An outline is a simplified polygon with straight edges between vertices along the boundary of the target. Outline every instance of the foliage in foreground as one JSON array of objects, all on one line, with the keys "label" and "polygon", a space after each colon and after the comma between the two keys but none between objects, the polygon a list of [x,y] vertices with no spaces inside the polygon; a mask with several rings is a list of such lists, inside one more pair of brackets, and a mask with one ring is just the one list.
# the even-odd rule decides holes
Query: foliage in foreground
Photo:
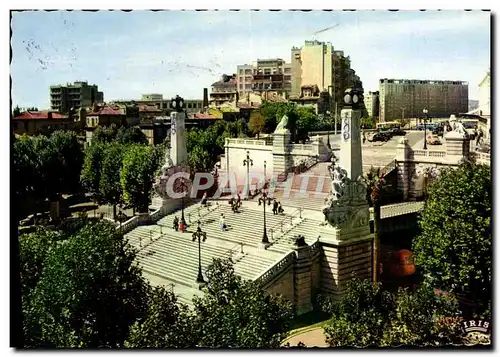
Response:
[{"label": "foliage in foreground", "polygon": [[430,186],[426,203],[419,222],[422,232],[413,242],[413,250],[416,264],[430,285],[439,289],[459,295],[478,304],[476,315],[488,318],[490,311],[492,289],[492,193],[491,170],[490,166],[465,163],[456,169],[444,169]]},{"label": "foliage in foreground", "polygon": [[85,219],[72,223],[69,233],[43,229],[20,237],[20,247],[23,323],[25,347],[104,348],[126,347],[133,348],[181,348],[201,346],[208,347],[278,347],[285,336],[291,314],[290,304],[275,296],[269,296],[258,286],[251,282],[243,281],[235,275],[230,261],[215,260],[207,271],[209,287],[204,296],[194,301],[195,309],[190,311],[186,305],[179,303],[175,294],[162,287],[153,287],[143,279],[141,271],[134,262],[135,254],[112,224],[106,222],[92,223]]},{"label": "foliage in foreground", "polygon": [[374,346],[390,346],[401,345],[432,346],[453,343],[461,343],[461,332],[458,304],[451,296],[436,295],[432,289],[424,285],[413,292],[401,288],[396,294],[383,290],[380,284],[375,284],[368,280],[353,279],[348,284],[347,293],[338,304],[326,299],[323,303],[323,309],[331,313],[332,317],[324,329],[327,343],[332,347],[351,346],[363,347]]}]

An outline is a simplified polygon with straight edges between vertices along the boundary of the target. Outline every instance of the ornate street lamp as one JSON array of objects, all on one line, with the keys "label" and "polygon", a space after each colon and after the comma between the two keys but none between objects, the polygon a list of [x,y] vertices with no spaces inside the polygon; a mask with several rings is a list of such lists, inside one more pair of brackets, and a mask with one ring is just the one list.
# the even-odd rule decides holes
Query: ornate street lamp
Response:
[{"label": "ornate street lamp", "polygon": [[181,222],[185,227],[186,225],[186,223],[184,213],[184,193],[186,193],[188,187],[186,181],[184,177],[181,177],[177,180],[179,180],[178,188],[181,189],[183,194],[181,198]]},{"label": "ornate street lamp", "polygon": [[243,160],[243,165],[247,167],[247,194],[246,196],[248,199],[249,195],[249,189],[250,185],[249,178],[249,167],[252,166],[253,166],[253,161],[250,157],[249,155],[249,151],[247,151],[247,154],[246,159]]},{"label": "ornate street lamp", "polygon": [[205,242],[207,237],[205,231],[204,233],[201,229],[201,223],[199,220],[197,229],[193,234],[193,242],[197,240],[198,240],[199,250],[199,260],[198,275],[196,281],[198,283],[205,283],[202,272],[201,263],[201,241]]},{"label": "ornate street lamp", "polygon": [[264,215],[264,228],[262,242],[266,244],[269,243],[268,236],[267,238],[266,219],[266,202],[268,206],[269,204],[270,206],[272,199],[270,198],[268,198],[268,193],[264,191],[258,201],[259,202],[259,206],[263,204],[264,210],[263,209]]},{"label": "ornate street lamp", "polygon": [[185,108],[185,104],[183,98],[182,99],[179,95],[175,95],[177,96],[171,100],[172,107],[175,111],[179,112],[183,112]]},{"label": "ornate street lamp", "polygon": [[423,110],[424,116],[424,144],[423,149],[426,150],[427,150],[427,143],[426,130],[426,126],[428,118],[428,111],[425,107]]},{"label": "ornate street lamp", "polygon": [[264,166],[263,164],[264,170],[264,182],[263,189],[264,189],[268,188],[266,187],[267,183],[266,168],[266,162],[264,159]]}]

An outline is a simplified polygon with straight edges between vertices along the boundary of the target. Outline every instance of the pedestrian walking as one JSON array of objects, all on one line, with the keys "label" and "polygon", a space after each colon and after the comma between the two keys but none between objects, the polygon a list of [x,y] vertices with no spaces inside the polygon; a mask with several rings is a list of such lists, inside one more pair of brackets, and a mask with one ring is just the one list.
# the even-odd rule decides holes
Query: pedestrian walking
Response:
[{"label": "pedestrian walking", "polygon": [[274,199],[273,204],[273,213],[274,215],[278,215],[278,203],[276,199]]},{"label": "pedestrian walking", "polygon": [[174,217],[173,225],[173,229],[176,231],[178,231],[179,227],[179,220],[177,216]]},{"label": "pedestrian walking", "polygon": [[282,207],[281,202],[278,202],[278,212],[279,214],[283,214],[284,213],[284,209]]},{"label": "pedestrian walking", "polygon": [[221,215],[219,221],[220,226],[221,230],[225,231],[226,229],[226,225],[224,216],[221,212]]},{"label": "pedestrian walking", "polygon": [[185,232],[186,230],[186,224],[185,226],[184,222],[180,222],[179,229],[181,232]]}]

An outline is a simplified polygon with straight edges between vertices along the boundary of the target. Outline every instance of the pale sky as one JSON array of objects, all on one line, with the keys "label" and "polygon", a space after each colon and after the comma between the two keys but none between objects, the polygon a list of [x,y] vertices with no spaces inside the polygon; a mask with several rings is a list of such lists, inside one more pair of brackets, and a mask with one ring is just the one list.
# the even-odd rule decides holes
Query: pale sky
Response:
[{"label": "pale sky", "polygon": [[490,66],[490,13],[483,11],[366,11],[344,12],[336,10],[331,12],[211,11],[199,12],[193,11],[71,12],[17,12],[12,15],[12,59],[11,68],[13,105],[49,108],[49,86],[81,80],[98,85],[106,101],[117,99],[139,99],[142,93],[159,93],[169,98],[177,94],[190,99],[202,99],[203,87],[208,87],[224,73],[235,73],[237,64],[250,63],[258,58],[282,58],[289,63],[291,46],[303,46],[305,40],[312,40],[314,32],[338,24],[333,30],[316,35],[317,40],[331,42],[335,48],[350,56],[352,67],[361,78],[365,91],[378,90],[378,79],[386,78],[460,80],[469,82],[469,99],[478,99],[478,85]]}]

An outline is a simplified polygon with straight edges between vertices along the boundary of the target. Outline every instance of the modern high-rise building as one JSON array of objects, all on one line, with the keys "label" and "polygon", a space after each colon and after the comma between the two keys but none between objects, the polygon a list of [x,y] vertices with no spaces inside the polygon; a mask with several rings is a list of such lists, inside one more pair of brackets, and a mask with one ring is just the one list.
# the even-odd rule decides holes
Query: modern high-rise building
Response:
[{"label": "modern high-rise building", "polygon": [[259,59],[250,65],[246,64],[237,66],[237,90],[241,98],[244,98],[247,93],[257,93],[264,97],[267,95],[276,95],[284,97],[288,97],[292,89],[291,84],[291,64],[279,58],[273,59]]},{"label": "modern high-rise building", "polygon": [[97,103],[102,103],[104,99],[103,96],[103,92],[98,92],[98,85],[90,85],[86,82],[78,81],[72,84],[62,85],[50,86],[50,91],[51,109],[63,113],[68,113],[71,108],[77,109],[83,107],[89,107]]},{"label": "modern high-rise building", "polygon": [[350,87],[356,87],[362,90],[362,83],[359,77],[351,67],[350,57],[344,55],[343,51],[335,50],[331,43],[320,42],[321,41],[305,41],[304,47],[299,48],[294,46],[291,50],[291,66],[292,78],[291,91],[293,96],[300,96],[301,91],[301,87],[316,85],[321,92],[328,91],[332,96],[332,103],[338,102],[340,108],[343,102],[343,94],[346,89]]},{"label": "modern high-rise building", "polygon": [[423,109],[427,109],[429,117],[448,117],[452,114],[461,113],[466,113],[468,109],[468,82],[460,81],[426,80],[390,79],[385,78],[379,80],[380,118],[380,122],[395,120],[405,118],[421,118]]},{"label": "modern high-rise building", "polygon": [[364,102],[368,117],[377,118],[378,120],[380,107],[379,98],[379,92],[377,91],[374,92],[370,91],[368,93],[364,95]]}]

